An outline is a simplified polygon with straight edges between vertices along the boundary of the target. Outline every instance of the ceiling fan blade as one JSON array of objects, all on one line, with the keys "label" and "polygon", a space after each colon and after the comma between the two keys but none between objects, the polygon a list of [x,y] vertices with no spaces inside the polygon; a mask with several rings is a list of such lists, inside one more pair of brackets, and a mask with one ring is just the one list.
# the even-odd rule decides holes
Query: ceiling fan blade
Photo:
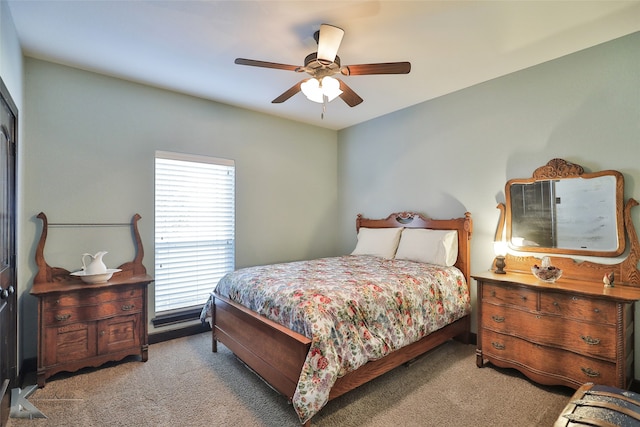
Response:
[{"label": "ceiling fan blade", "polygon": [[318,44],[317,59],[327,61],[330,63],[334,62],[336,56],[344,34],[344,30],[338,27],[326,24],[322,24],[320,27],[318,39]]},{"label": "ceiling fan blade", "polygon": [[301,67],[297,66],[277,63],[255,60],[248,59],[242,58],[236,58],[234,62],[239,65],[244,65],[276,69],[291,71],[298,71]]},{"label": "ceiling fan blade", "polygon": [[343,92],[339,96],[345,103],[351,107],[353,107],[363,102],[363,99],[358,95],[347,85],[339,79],[335,79],[340,82],[340,89]]},{"label": "ceiling fan blade", "polygon": [[307,80],[309,79],[307,79],[299,82],[283,93],[272,101],[272,103],[282,103],[301,91],[301,84]]},{"label": "ceiling fan blade", "polygon": [[341,72],[344,75],[363,75],[386,74],[408,74],[411,69],[411,62],[393,62],[391,63],[382,63],[368,64],[350,65],[342,67]]}]

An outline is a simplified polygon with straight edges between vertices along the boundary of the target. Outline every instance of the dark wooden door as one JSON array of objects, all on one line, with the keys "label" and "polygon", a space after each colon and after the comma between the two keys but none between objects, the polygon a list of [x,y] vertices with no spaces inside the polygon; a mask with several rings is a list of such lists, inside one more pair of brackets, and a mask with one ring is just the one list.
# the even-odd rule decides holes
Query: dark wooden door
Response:
[{"label": "dark wooden door", "polygon": [[2,401],[0,407],[0,425],[5,425],[9,415],[10,397],[11,389],[17,386],[17,312],[16,253],[16,158],[17,110],[2,80],[0,80],[0,253],[0,387]]}]

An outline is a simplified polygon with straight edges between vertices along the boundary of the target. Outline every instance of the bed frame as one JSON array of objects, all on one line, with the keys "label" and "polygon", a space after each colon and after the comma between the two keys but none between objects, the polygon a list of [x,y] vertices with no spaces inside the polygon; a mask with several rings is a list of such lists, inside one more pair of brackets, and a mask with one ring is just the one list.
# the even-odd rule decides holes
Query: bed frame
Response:
[{"label": "bed frame", "polygon": [[[235,354],[239,359],[277,391],[292,400],[304,362],[312,341],[304,336],[272,321],[216,293],[212,307],[212,351],[217,353],[217,341],[221,342]],[[338,379],[330,392],[329,399],[335,398],[423,354],[450,339],[455,338],[465,343],[469,343],[470,329],[470,314],[457,321],[436,331],[416,342],[394,352],[381,359],[370,362]],[[370,219],[357,215],[356,228],[393,228],[398,227],[458,230],[458,256],[456,265],[462,272],[470,285],[470,241],[472,233],[472,223],[471,214],[467,212],[464,217],[446,220],[438,220],[426,218],[419,214],[410,212],[394,213],[384,219]],[[310,426],[310,419],[304,426]]]}]

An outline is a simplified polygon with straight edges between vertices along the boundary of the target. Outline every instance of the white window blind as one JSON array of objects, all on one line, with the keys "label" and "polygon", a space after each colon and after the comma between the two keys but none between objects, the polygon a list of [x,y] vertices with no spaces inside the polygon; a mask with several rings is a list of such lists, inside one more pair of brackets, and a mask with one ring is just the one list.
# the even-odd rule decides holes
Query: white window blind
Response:
[{"label": "white window blind", "polygon": [[155,161],[155,301],[156,313],[203,305],[221,277],[234,269],[235,199],[235,163],[230,160],[163,152],[156,152]]}]

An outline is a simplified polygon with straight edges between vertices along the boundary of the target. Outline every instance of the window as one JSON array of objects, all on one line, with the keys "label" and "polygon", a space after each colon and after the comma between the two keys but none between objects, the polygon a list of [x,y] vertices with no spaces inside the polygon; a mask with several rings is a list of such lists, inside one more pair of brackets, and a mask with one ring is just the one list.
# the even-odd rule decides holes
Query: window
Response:
[{"label": "window", "polygon": [[155,313],[186,310],[202,306],[221,277],[234,269],[235,240],[235,164],[231,160],[156,151],[155,161]]}]

